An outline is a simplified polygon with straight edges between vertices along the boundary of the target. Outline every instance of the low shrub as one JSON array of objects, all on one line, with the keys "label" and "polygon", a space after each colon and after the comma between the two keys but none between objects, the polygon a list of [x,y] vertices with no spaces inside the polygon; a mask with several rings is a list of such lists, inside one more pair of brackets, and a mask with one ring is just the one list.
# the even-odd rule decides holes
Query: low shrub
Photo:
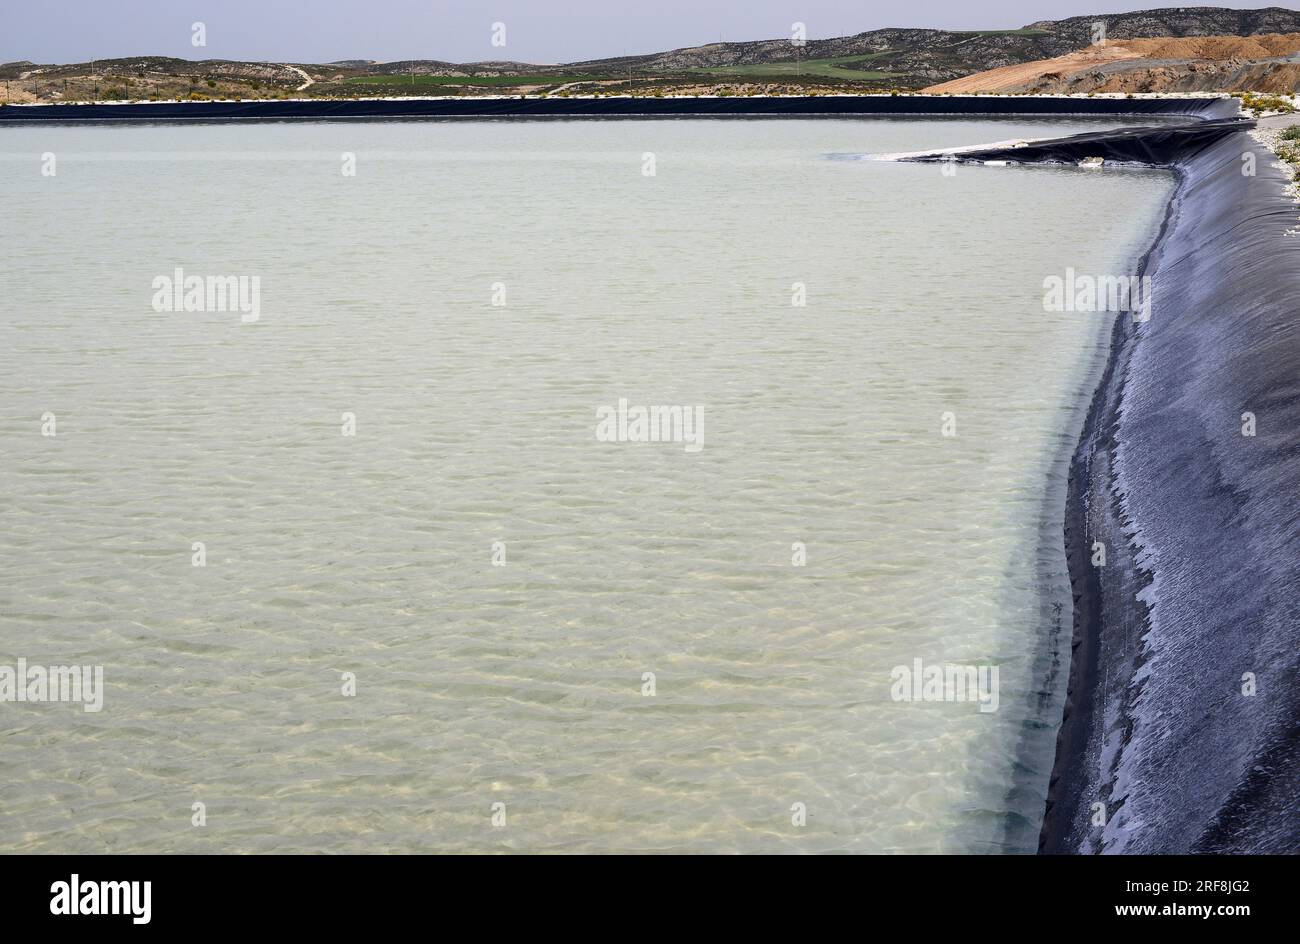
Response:
[{"label": "low shrub", "polygon": [[1296,109],[1289,100],[1275,95],[1264,95],[1251,92],[1234,94],[1242,103],[1243,109],[1247,110],[1257,117],[1264,113],[1290,114],[1295,113]]}]

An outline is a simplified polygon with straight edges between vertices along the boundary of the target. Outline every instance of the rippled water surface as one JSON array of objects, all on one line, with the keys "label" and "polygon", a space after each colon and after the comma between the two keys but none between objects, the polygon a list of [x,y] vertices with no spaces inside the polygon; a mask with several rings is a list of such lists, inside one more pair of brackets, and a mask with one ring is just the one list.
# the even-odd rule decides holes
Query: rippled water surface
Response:
[{"label": "rippled water surface", "polygon": [[[1160,172],[917,166],[827,158],[1085,131],[1099,123],[834,120],[290,124],[0,129],[0,279],[0,664],[102,664],[107,692],[101,713],[66,704],[0,704],[0,847],[7,851],[1020,851],[1033,849],[1063,690],[1070,604],[1060,537],[1065,467],[1103,358],[1110,316],[1044,313],[1043,277],[1066,270],[1123,274],[1151,240],[1171,184]],[[892,701],[890,670],[917,660],[999,666],[1000,708]],[[190,274],[259,276],[260,320],[244,324],[238,312],[155,312],[153,280],[180,267]],[[597,442],[596,409],[618,403],[701,406],[705,445]],[[207,826],[192,826],[193,803],[206,804]]]}]

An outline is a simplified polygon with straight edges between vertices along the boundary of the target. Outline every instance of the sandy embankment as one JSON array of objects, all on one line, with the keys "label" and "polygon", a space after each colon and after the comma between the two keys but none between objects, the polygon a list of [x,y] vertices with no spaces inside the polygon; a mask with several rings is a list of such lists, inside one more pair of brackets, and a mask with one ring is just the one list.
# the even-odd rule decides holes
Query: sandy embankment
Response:
[{"label": "sandy embankment", "polygon": [[1244,37],[1226,36],[1113,40],[1054,58],[988,70],[924,89],[930,93],[970,94],[980,92],[1082,92],[1193,91],[1216,87],[1225,90],[1290,91],[1300,85],[1300,64],[1278,60],[1300,53],[1300,33]]},{"label": "sandy embankment", "polygon": [[[1257,121],[1256,128],[1248,133],[1257,142],[1271,151],[1276,157],[1275,165],[1278,169],[1291,172],[1292,181],[1287,185],[1286,192],[1295,202],[1300,203],[1300,179],[1295,176],[1300,170],[1296,166],[1287,164],[1280,155],[1284,150],[1293,151],[1295,142],[1284,139],[1281,135],[1290,127],[1300,125],[1300,115],[1292,114],[1262,118]],[[1297,219],[1297,226],[1292,228],[1289,235],[1300,235],[1300,219]]]},{"label": "sandy embankment", "polygon": [[935,93],[968,94],[976,92],[1002,92],[1018,90],[1053,74],[1067,76],[1118,60],[1142,58],[1140,54],[1127,48],[1118,42],[1088,48],[1050,59],[1018,64],[978,73],[926,88],[924,92]]}]

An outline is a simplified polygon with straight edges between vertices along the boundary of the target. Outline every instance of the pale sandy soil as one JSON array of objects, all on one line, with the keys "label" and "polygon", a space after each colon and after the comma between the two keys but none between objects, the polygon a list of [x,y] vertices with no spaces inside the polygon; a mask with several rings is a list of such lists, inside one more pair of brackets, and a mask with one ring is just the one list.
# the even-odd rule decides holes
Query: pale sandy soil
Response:
[{"label": "pale sandy soil", "polygon": [[[1129,62],[1135,68],[1103,77],[1094,75],[1092,90],[1109,92],[1158,91],[1164,86],[1185,79],[1189,73],[1204,72],[1213,84],[1213,77],[1220,76],[1226,89],[1235,90],[1234,81],[1242,78],[1242,70],[1251,71],[1249,88],[1258,91],[1290,91],[1300,84],[1300,64],[1258,63],[1259,69],[1249,70],[1253,62],[1300,53],[1300,33],[1241,37],[1231,36],[1113,40],[1058,57],[981,72],[927,88],[925,92],[967,94],[977,92],[1003,92],[1026,91],[1046,83],[1063,85],[1072,79],[1116,62]],[[1141,60],[1151,60],[1151,68],[1141,68]]]},{"label": "pale sandy soil", "polygon": [[[1284,142],[1281,136],[1283,131],[1294,125],[1300,125],[1300,115],[1280,115],[1258,119],[1256,128],[1249,132],[1254,139],[1277,154]],[[1298,203],[1300,203],[1300,186],[1294,180],[1287,189],[1288,194]],[[1292,171],[1295,169],[1279,157],[1277,161],[1278,165]],[[1295,236],[1298,232],[1293,229],[1290,234]]]},{"label": "pale sandy soil", "polygon": [[999,92],[1016,90],[1054,73],[1066,76],[1118,60],[1143,58],[1140,52],[1130,50],[1118,41],[1102,45],[1093,46],[1055,58],[1013,65],[974,74],[926,88],[924,92],[963,94],[978,92]]}]

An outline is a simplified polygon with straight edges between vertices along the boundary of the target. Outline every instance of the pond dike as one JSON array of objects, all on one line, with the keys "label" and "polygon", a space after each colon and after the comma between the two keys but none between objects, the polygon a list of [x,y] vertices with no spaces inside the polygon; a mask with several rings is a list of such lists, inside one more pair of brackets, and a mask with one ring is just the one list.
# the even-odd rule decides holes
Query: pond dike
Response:
[{"label": "pond dike", "polygon": [[839,95],[835,96],[605,97],[405,97],[401,98],[26,104],[0,106],[0,125],[8,121],[115,122],[450,119],[459,118],[704,118],[920,116],[1076,116],[1085,115],[1205,117],[1224,108],[1223,115],[1237,113],[1232,99],[1210,98],[1145,99],[1007,96]]},{"label": "pond dike", "polygon": [[[1040,853],[1295,853],[1300,846],[1300,565],[1300,235],[1300,209],[1286,191],[1292,172],[1245,132],[1254,122],[1211,117],[1191,125],[1082,135],[1018,147],[963,152],[962,162],[1073,163],[1088,157],[1166,166],[1178,177],[1158,238],[1136,271],[1153,277],[1149,321],[1116,316],[1108,361],[1071,466],[1064,530],[1075,604],[1069,684],[1040,839]],[[1104,567],[1092,563],[1097,542],[1107,549]]]}]

